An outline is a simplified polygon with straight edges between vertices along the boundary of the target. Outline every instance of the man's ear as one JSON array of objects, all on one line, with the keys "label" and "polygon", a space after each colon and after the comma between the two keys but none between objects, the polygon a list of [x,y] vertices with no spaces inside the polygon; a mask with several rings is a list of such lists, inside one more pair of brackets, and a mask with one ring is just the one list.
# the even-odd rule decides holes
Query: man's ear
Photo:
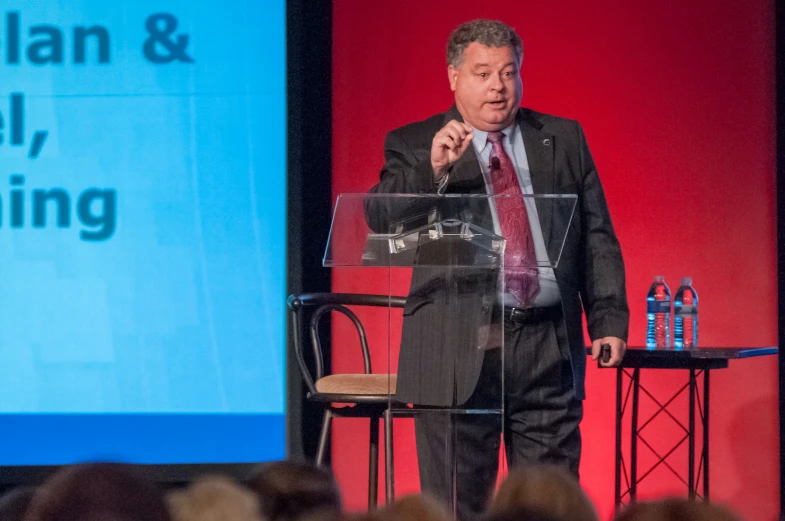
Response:
[{"label": "man's ear", "polygon": [[456,88],[457,80],[459,69],[455,67],[452,64],[448,66],[448,77],[450,84],[451,91],[455,92]]}]

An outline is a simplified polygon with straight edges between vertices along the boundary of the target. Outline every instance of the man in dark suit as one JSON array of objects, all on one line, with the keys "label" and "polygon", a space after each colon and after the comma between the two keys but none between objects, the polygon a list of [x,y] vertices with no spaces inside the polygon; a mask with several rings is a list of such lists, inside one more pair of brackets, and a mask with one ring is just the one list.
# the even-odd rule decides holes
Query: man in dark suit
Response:
[{"label": "man in dark suit", "polygon": [[[564,466],[577,476],[581,449],[579,423],[581,419],[586,361],[580,309],[585,311],[592,344],[592,359],[597,361],[603,345],[609,346],[610,359],[599,363],[604,366],[617,366],[624,356],[629,319],[623,261],[600,182],[580,124],[520,107],[522,88],[520,69],[523,53],[520,37],[502,22],[475,20],[455,29],[448,44],[448,76],[456,104],[446,112],[390,132],[385,141],[385,165],[373,193],[577,194],[577,204],[563,244],[553,236],[554,210],[525,208],[490,208],[496,219],[485,219],[508,239],[507,249],[524,257],[553,258],[562,247],[558,268],[543,267],[516,274],[504,270],[505,293],[497,291],[500,274],[473,278],[459,299],[445,299],[445,270],[434,267],[415,267],[404,316],[396,396],[399,401],[423,405],[480,409],[496,399],[502,372],[501,349],[489,349],[487,335],[479,335],[498,318],[504,329],[504,442],[509,465],[548,463]],[[457,418],[458,513],[464,520],[483,510],[496,479],[501,424],[481,415],[465,415]],[[415,421],[422,488],[445,498],[451,497],[445,453],[447,417],[435,414],[420,414]],[[521,235],[510,223],[522,223],[531,230]]]}]

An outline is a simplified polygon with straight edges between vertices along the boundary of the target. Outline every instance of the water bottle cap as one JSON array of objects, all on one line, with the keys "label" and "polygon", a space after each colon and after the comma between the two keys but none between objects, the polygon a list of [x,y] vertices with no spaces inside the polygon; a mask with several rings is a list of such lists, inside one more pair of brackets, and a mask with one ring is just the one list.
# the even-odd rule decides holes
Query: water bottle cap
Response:
[{"label": "water bottle cap", "polygon": [[680,285],[685,286],[691,286],[692,284],[692,278],[690,277],[682,277],[680,283]]},{"label": "water bottle cap", "polygon": [[664,276],[655,276],[654,278],[655,282],[664,282]]}]

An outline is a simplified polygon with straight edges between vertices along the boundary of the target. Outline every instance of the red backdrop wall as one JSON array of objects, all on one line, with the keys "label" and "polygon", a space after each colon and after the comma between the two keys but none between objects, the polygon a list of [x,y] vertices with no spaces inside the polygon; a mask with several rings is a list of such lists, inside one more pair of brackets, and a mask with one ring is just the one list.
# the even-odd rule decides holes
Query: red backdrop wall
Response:
[{"label": "red backdrop wall", "polygon": [[[378,180],[384,135],[391,129],[447,109],[453,101],[446,78],[445,47],[450,31],[462,22],[479,17],[500,19],[515,27],[524,40],[524,106],[578,120],[584,126],[605,190],[625,259],[631,313],[630,344],[643,344],[645,329],[644,297],[654,275],[664,275],[674,292],[680,276],[691,275],[700,297],[700,342],[707,346],[764,346],[776,344],[774,56],[774,3],[768,0],[693,0],[689,2],[634,2],[565,0],[560,2],[509,1],[481,2],[460,0],[444,2],[338,0],[334,2],[333,94],[333,192],[365,192]],[[732,362],[729,369],[715,372],[712,379],[711,483],[713,500],[728,503],[748,520],[772,520],[778,516],[778,435],[776,358]],[[612,515],[614,373],[589,367],[583,433],[582,483],[606,520]],[[347,504],[354,509],[366,504],[367,420],[335,421],[332,461]],[[396,421],[397,492],[418,490],[411,422]],[[387,278],[374,271],[335,269],[334,288],[338,291],[388,291]],[[682,492],[686,488],[664,467],[646,477],[639,490],[643,498]],[[336,325],[335,369],[357,370],[356,347]],[[661,397],[684,382],[685,374],[649,371],[642,382]],[[677,437],[679,430],[664,416],[647,428],[647,440],[660,449]],[[370,335],[377,371],[386,370],[387,328],[381,327]],[[686,475],[686,445],[676,451],[675,469]],[[393,291],[406,294],[406,273],[394,276]],[[654,459],[642,448],[643,472]],[[674,403],[686,411],[686,396]],[[386,313],[370,318],[385,322]]]}]

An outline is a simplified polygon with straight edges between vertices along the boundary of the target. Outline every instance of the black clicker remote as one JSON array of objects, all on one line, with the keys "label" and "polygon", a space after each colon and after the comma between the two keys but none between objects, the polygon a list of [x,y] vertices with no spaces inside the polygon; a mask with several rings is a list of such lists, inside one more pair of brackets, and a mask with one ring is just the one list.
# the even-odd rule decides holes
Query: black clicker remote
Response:
[{"label": "black clicker remote", "polygon": [[605,343],[601,345],[600,360],[603,363],[608,363],[610,359],[611,355],[611,348],[610,344],[606,343]]}]

